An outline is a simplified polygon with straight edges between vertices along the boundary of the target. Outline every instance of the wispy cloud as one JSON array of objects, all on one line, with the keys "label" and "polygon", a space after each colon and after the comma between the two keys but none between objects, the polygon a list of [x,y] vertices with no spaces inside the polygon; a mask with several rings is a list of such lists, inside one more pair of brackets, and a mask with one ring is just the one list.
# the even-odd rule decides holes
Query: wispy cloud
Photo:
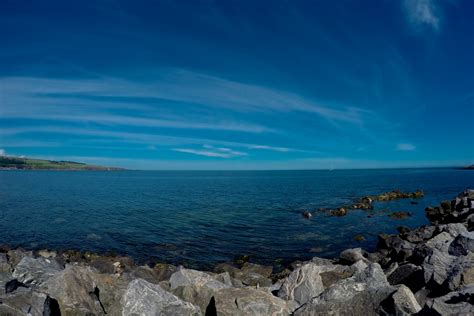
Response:
[{"label": "wispy cloud", "polygon": [[251,145],[250,144],[249,149],[257,149],[274,151],[279,152],[285,152],[294,151],[294,149],[287,148],[285,147],[277,147],[262,145]]},{"label": "wispy cloud", "polygon": [[405,0],[403,4],[406,13],[409,21],[416,26],[426,26],[430,27],[435,30],[438,30],[440,25],[439,6],[435,5],[435,0]]},{"label": "wispy cloud", "polygon": [[246,156],[248,153],[233,150],[233,149],[222,147],[216,147],[209,145],[203,145],[203,149],[176,148],[173,149],[173,151],[203,156],[212,157],[227,158],[231,158],[241,156]]},{"label": "wispy cloud", "polygon": [[[24,109],[35,110],[34,114],[40,114],[39,109],[46,110],[52,105],[62,107],[62,111],[74,109],[70,104],[80,101],[84,102],[84,97],[88,97],[88,103],[96,105],[104,102],[111,104],[115,100],[122,98],[122,102],[128,99],[131,104],[130,108],[134,108],[134,103],[144,99],[149,102],[166,100],[178,102],[185,102],[206,107],[220,108],[240,112],[252,111],[256,112],[269,111],[290,112],[294,111],[311,113],[330,121],[360,124],[370,113],[366,110],[352,105],[344,106],[332,105],[324,105],[319,101],[308,98],[298,94],[253,84],[248,84],[200,73],[193,72],[181,69],[160,69],[153,81],[138,82],[106,76],[89,79],[52,79],[29,77],[6,77],[0,78],[4,97],[3,115],[18,114],[18,107],[22,109],[21,114],[30,113]],[[55,108],[51,112],[57,115],[60,109]]]},{"label": "wispy cloud", "polygon": [[396,145],[396,150],[401,151],[412,151],[416,150],[416,146],[412,144],[408,143],[400,143]]}]

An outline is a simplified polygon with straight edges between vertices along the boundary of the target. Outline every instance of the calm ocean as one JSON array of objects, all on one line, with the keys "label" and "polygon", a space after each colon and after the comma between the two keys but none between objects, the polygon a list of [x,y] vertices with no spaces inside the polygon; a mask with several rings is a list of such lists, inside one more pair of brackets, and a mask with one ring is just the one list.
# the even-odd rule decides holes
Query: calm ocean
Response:
[{"label": "calm ocean", "polygon": [[[437,205],[442,199],[450,199],[466,188],[474,186],[474,171],[447,169],[393,169],[387,170],[212,172],[130,171],[116,172],[0,171],[0,244],[31,248],[75,249],[105,252],[110,251],[131,255],[139,261],[156,260],[175,263],[183,263],[189,266],[207,268],[218,262],[230,260],[236,255],[248,254],[254,262],[273,264],[318,256],[332,257],[347,247],[364,247],[370,250],[375,246],[378,233],[396,231],[396,226],[403,225],[413,227],[428,223],[423,213],[427,205]],[[316,210],[322,207],[337,207],[361,196],[389,191],[395,189],[406,191],[424,190],[425,196],[415,205],[406,200],[378,203],[370,218],[367,211],[352,211],[345,217],[329,217],[321,213],[308,220],[301,216],[302,210]],[[404,220],[395,220],[388,217],[389,211],[410,211],[414,216]],[[352,238],[361,233],[367,238],[360,243]]]}]

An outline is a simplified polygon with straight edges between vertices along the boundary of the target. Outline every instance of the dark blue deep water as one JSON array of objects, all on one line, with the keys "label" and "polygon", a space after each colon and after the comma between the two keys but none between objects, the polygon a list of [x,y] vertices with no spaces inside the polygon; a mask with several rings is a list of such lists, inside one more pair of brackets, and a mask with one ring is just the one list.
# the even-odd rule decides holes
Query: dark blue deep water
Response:
[{"label": "dark blue deep water", "polygon": [[[423,213],[427,205],[437,205],[441,200],[450,199],[466,188],[474,186],[474,171],[447,169],[393,169],[391,170],[204,172],[129,171],[117,172],[11,171],[0,171],[0,244],[30,248],[74,249],[104,252],[111,251],[132,256],[139,261],[164,261],[205,268],[218,262],[230,260],[236,255],[247,254],[256,262],[273,264],[318,256],[335,257],[342,249],[361,246],[370,249],[375,247],[377,235],[382,232],[396,232],[396,226],[403,225],[413,227],[428,223]],[[407,200],[377,203],[374,211],[351,211],[347,216],[338,218],[319,214],[308,220],[301,216],[302,209],[315,210],[322,207],[335,207],[347,203],[360,196],[385,192],[394,189],[406,191],[424,190],[426,196],[413,205]],[[413,216],[405,220],[394,220],[388,217],[389,211],[411,211]],[[359,233],[367,239],[360,243],[352,238]]]}]

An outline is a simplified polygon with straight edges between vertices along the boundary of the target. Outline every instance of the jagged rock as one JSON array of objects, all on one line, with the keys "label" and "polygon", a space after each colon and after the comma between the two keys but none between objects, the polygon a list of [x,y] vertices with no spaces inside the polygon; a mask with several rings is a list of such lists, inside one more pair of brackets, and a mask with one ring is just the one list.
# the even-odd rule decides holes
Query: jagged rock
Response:
[{"label": "jagged rock", "polygon": [[456,237],[454,239],[449,246],[448,251],[450,255],[459,256],[463,255],[467,255],[470,252],[474,252],[474,232],[469,232],[465,233],[461,233]]},{"label": "jagged rock", "polygon": [[219,289],[230,288],[230,286],[219,281],[214,277],[209,274],[199,271],[181,267],[178,271],[173,274],[169,280],[172,293],[173,293],[185,301],[190,302],[204,310],[206,309],[212,297]]},{"label": "jagged rock", "polygon": [[57,254],[57,252],[55,251],[51,251],[44,249],[42,250],[37,251],[37,255],[44,258],[56,258]]},{"label": "jagged rock", "polygon": [[410,263],[408,263],[397,267],[392,273],[388,274],[387,278],[388,282],[392,285],[403,284],[407,285],[410,289],[416,292],[418,290],[424,286],[424,278],[423,269],[420,267]]},{"label": "jagged rock", "polygon": [[241,280],[243,284],[251,286],[270,286],[273,282],[268,278],[272,275],[273,267],[269,266],[265,266],[249,263],[245,263],[240,270],[241,274],[236,275]]},{"label": "jagged rock", "polygon": [[93,277],[94,271],[89,267],[83,267],[68,264],[65,269],[42,284],[41,289],[44,292],[49,294],[53,298],[57,300],[60,307],[61,313],[67,314],[69,313],[73,314],[80,310],[84,314],[88,313],[96,315],[104,315],[104,310],[96,294],[96,283]]},{"label": "jagged rock", "polygon": [[454,291],[458,289],[462,284],[467,284],[472,277],[472,270],[474,267],[474,253],[470,252],[467,256],[456,257],[452,263],[450,267],[447,275],[447,279],[444,285],[450,290],[448,291]]},{"label": "jagged rock", "polygon": [[273,267],[271,266],[266,266],[250,263],[246,263],[242,266],[241,271],[244,273],[250,272],[259,274],[263,276],[269,278],[273,271]]},{"label": "jagged rock", "polygon": [[218,315],[226,316],[241,315],[289,315],[290,313],[287,302],[264,291],[257,290],[252,288],[228,288],[219,290],[214,296],[215,311],[216,309]]},{"label": "jagged rock", "polygon": [[436,227],[434,226],[423,226],[414,230],[401,232],[400,236],[401,238],[406,240],[411,243],[420,243],[429,239],[432,237]]},{"label": "jagged rock", "polygon": [[0,311],[0,315],[43,315],[44,305],[47,296],[45,294],[33,291],[34,290],[23,287],[7,295],[1,297]]},{"label": "jagged rock", "polygon": [[432,254],[427,257],[426,258],[423,264],[425,284],[431,281],[438,285],[442,285],[447,278],[450,267],[456,257],[450,255],[446,253],[442,252],[437,249],[434,249]]},{"label": "jagged rock", "polygon": [[360,260],[370,262],[364,257],[365,252],[360,248],[354,248],[352,249],[347,249],[341,252],[339,256],[341,263],[352,264]]},{"label": "jagged rock", "polygon": [[306,211],[302,212],[302,215],[303,217],[308,219],[312,217],[312,215],[309,211]]},{"label": "jagged rock", "polygon": [[283,283],[278,293],[278,297],[287,300],[294,300],[300,306],[324,291],[324,287],[320,273],[334,270],[335,266],[322,266],[311,263],[303,265],[292,272],[289,276]]},{"label": "jagged rock", "polygon": [[11,250],[7,251],[8,261],[12,268],[15,268],[18,263],[25,257],[33,257],[33,255],[32,251],[26,251],[20,248]]},{"label": "jagged rock", "polygon": [[19,281],[16,279],[11,279],[6,282],[2,282],[4,286],[4,290],[5,294],[7,294],[13,292],[19,288],[20,287],[28,288],[27,287],[24,283],[23,283]]},{"label": "jagged rock", "polygon": [[7,257],[5,253],[0,253],[0,273],[5,272],[10,272],[11,270],[11,266],[9,265]]},{"label": "jagged rock", "polygon": [[320,275],[322,282],[324,288],[327,288],[341,280],[344,279],[348,278],[354,275],[359,270],[356,268],[354,268],[354,265],[357,265],[359,262],[363,264],[364,264],[366,268],[367,266],[363,261],[359,261],[350,267],[337,265],[338,266],[334,266],[334,269],[329,271],[323,272],[320,273]]},{"label": "jagged rock", "polygon": [[442,252],[448,252],[448,249],[451,243],[454,239],[452,235],[447,232],[443,232],[428,240],[425,244],[425,246],[433,250],[436,249]]},{"label": "jagged rock", "polygon": [[420,306],[411,290],[407,287],[402,284],[392,296],[394,303],[394,309],[396,315],[409,315],[417,313],[421,310],[421,306]]},{"label": "jagged rock", "polygon": [[369,265],[366,270],[349,278],[341,280],[327,289],[321,294],[300,307],[293,313],[296,315],[344,315],[348,314],[353,315],[378,315],[380,303],[386,299],[395,291],[395,288],[389,285],[380,265],[375,263]]},{"label": "jagged rock", "polygon": [[319,265],[330,265],[334,264],[334,260],[328,259],[327,258],[313,257],[311,260],[312,263]]},{"label": "jagged rock", "polygon": [[200,315],[201,313],[200,309],[190,303],[182,301],[180,298],[164,290],[158,285],[150,283],[142,279],[137,279],[130,282],[127,289],[122,298],[123,315],[175,315],[179,316],[194,315]]},{"label": "jagged rock", "polygon": [[422,315],[474,315],[474,286],[468,286],[458,291],[449,293],[441,297],[430,299],[427,301],[421,312]]},{"label": "jagged rock", "polygon": [[21,259],[21,260],[16,266],[12,276],[24,284],[36,286],[40,285],[52,277],[57,273],[63,269],[54,259],[38,258],[34,258],[26,256]]}]

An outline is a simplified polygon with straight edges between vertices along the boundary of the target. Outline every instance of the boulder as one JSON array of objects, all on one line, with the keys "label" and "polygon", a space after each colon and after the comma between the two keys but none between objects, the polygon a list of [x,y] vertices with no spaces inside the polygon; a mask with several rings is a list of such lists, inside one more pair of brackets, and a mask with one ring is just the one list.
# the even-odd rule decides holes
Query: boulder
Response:
[{"label": "boulder", "polygon": [[309,301],[313,297],[317,296],[324,291],[324,287],[322,279],[320,275],[323,272],[334,270],[334,266],[322,266],[312,263],[308,263],[294,270],[283,283],[278,293],[278,297],[288,301],[294,300],[299,306]]},{"label": "boulder", "polygon": [[[227,316],[240,315],[289,315],[290,311],[287,302],[267,292],[251,288],[228,288],[219,290],[215,293],[213,302],[212,300],[210,304],[214,303],[214,310],[217,311],[217,315]],[[213,310],[212,306],[209,306],[207,310]]]},{"label": "boulder", "polygon": [[219,281],[214,277],[207,273],[181,267],[178,271],[173,274],[169,280],[171,292],[186,301],[198,306],[204,311],[207,307],[212,297],[218,290],[232,287]]},{"label": "boulder", "polygon": [[459,256],[466,255],[470,252],[474,252],[474,232],[468,232],[464,233],[458,234],[450,244],[448,248],[448,251],[450,255]]},{"label": "boulder", "polygon": [[387,280],[391,285],[404,284],[410,288],[411,290],[415,292],[424,286],[424,278],[423,269],[420,267],[410,263],[409,263],[398,266],[394,271],[387,275]]},{"label": "boulder", "polygon": [[271,275],[273,271],[273,267],[271,266],[266,266],[250,263],[246,262],[242,267],[241,270],[244,274],[250,272],[259,274],[267,278]]},{"label": "boulder", "polygon": [[63,271],[62,271],[42,284],[41,291],[49,294],[49,296],[57,300],[62,314],[75,313],[80,311],[84,314],[90,313],[96,315],[103,315],[105,312],[96,294],[96,284],[93,277],[94,271],[89,267],[80,267],[82,266],[68,264]]},{"label": "boulder", "polygon": [[456,257],[450,255],[446,252],[442,252],[437,249],[434,249],[432,254],[426,257],[423,264],[424,274],[425,283],[433,282],[437,285],[442,285],[446,280],[452,264]]},{"label": "boulder", "polygon": [[158,285],[150,283],[142,279],[136,279],[129,284],[122,298],[121,302],[123,311],[123,315],[175,315],[179,316],[192,315],[201,315],[200,309],[190,303],[182,301],[180,298],[164,290]]},{"label": "boulder", "polygon": [[411,290],[407,287],[403,285],[400,285],[397,290],[392,296],[394,304],[395,315],[411,315],[416,313],[421,310],[421,306],[420,306]]},{"label": "boulder", "polygon": [[297,309],[294,313],[296,315],[373,315],[379,315],[379,307],[380,303],[388,298],[396,289],[389,285],[380,265],[375,263],[369,265],[366,270],[349,278],[341,280],[327,289],[322,293]]},{"label": "boulder", "polygon": [[28,256],[24,256],[21,260],[16,266],[12,275],[21,282],[27,285],[37,286],[40,285],[49,279],[62,270],[62,267],[53,259],[48,259],[40,257],[38,258],[33,258]]},{"label": "boulder", "polygon": [[33,255],[32,251],[26,251],[20,248],[16,249],[10,250],[7,252],[8,261],[12,268],[15,268],[18,263],[25,257],[33,257]]},{"label": "boulder", "polygon": [[347,249],[341,252],[339,256],[340,262],[343,263],[348,264],[352,264],[360,260],[364,261],[369,262],[365,257],[364,254],[367,254],[360,248],[354,248],[352,249]]},{"label": "boulder", "polygon": [[451,292],[443,296],[428,300],[423,308],[421,315],[474,315],[474,286],[469,286],[457,291]]},{"label": "boulder", "polygon": [[44,308],[45,302],[47,296],[45,294],[37,292],[27,288],[23,287],[7,295],[1,297],[0,311],[0,315],[43,315]]},{"label": "boulder", "polygon": [[9,272],[11,271],[11,267],[8,261],[7,257],[5,253],[0,253],[0,273],[5,272]]}]

